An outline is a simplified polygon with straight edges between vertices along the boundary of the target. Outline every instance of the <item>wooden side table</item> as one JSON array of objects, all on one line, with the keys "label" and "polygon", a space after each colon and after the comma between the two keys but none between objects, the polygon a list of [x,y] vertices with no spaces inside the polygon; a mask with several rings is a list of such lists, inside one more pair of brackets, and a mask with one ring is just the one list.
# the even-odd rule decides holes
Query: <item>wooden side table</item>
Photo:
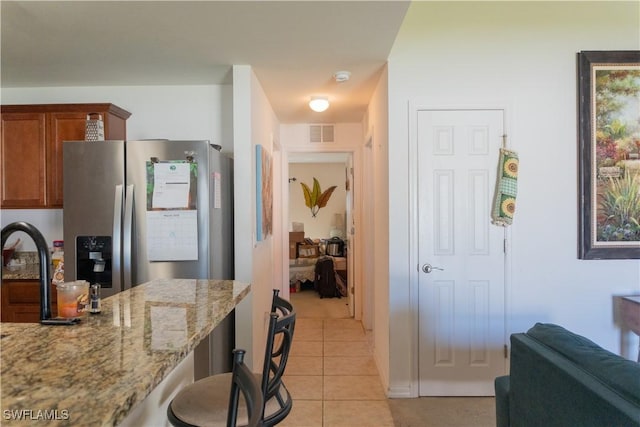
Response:
[{"label": "wooden side table", "polygon": [[[623,357],[630,358],[631,355],[629,351],[629,332],[632,332],[640,337],[640,295],[636,295],[634,296],[624,296],[620,297],[619,307],[620,313],[621,339],[621,352]],[[640,362],[640,345],[638,351],[637,361]]]}]

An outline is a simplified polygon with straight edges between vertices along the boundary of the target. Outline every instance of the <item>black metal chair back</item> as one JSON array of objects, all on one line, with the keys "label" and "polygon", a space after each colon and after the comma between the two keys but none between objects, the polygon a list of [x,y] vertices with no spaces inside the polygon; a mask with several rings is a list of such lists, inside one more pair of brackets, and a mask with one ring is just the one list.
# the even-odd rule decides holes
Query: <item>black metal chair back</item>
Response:
[{"label": "black metal chair back", "polygon": [[282,381],[291,348],[295,326],[296,314],[290,302],[278,296],[278,290],[274,290],[265,354],[262,381],[262,389],[266,405],[271,399],[275,399],[280,407],[274,412],[263,411],[263,421],[265,426],[272,426],[283,420],[290,413],[292,406],[292,398]]},{"label": "black metal chair back", "polygon": [[248,419],[248,427],[262,427],[262,411],[264,407],[264,400],[261,387],[256,377],[243,361],[245,350],[237,349],[233,351],[233,365],[231,387],[228,412],[227,415],[227,427],[236,427],[240,392],[243,396],[247,407]]},{"label": "black metal chair back", "polygon": [[278,288],[273,290],[273,295],[271,308],[271,312],[279,315],[280,316],[284,316],[294,311],[292,304],[288,301],[279,296],[279,292]]}]

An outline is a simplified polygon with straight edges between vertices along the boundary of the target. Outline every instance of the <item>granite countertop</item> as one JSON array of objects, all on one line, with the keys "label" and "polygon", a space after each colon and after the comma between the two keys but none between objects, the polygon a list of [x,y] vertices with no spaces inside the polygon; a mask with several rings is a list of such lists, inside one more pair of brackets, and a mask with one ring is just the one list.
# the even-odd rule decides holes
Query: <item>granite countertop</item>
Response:
[{"label": "granite countertop", "polygon": [[23,265],[11,266],[2,266],[2,280],[39,280],[39,264],[21,264]]},{"label": "granite countertop", "polygon": [[80,324],[73,326],[44,326],[37,324],[0,323],[0,360],[2,425],[26,425],[35,421],[16,421],[7,419],[7,411],[31,410],[34,417],[38,411],[57,411],[59,420],[46,421],[46,425],[92,426],[115,425],[121,422],[135,405],[143,401],[147,396],[249,292],[251,285],[234,281],[171,279],[158,279],[102,300],[102,313],[95,315],[84,315]]},{"label": "granite countertop", "polygon": [[[12,260],[9,266],[2,266],[2,280],[39,280],[39,255],[37,252],[23,251],[21,252],[15,252]],[[53,274],[53,270],[50,265],[50,273]]]}]

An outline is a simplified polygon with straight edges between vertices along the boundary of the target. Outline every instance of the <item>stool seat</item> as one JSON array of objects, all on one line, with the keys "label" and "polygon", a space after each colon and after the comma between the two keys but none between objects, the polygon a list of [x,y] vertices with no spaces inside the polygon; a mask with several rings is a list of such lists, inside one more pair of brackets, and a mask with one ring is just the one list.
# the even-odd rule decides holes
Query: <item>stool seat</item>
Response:
[{"label": "stool seat", "polygon": [[[175,426],[184,427],[225,426],[232,427],[240,425],[248,427],[263,427],[262,416],[264,405],[264,400],[260,380],[244,363],[245,350],[235,349],[233,353],[233,369],[231,373],[213,376],[190,385],[182,390],[167,407],[167,416],[170,423]],[[212,407],[209,399],[226,403],[226,408]],[[239,415],[243,422],[239,424]]]},{"label": "stool seat", "polygon": [[[170,408],[174,415],[182,421],[195,426],[208,427],[226,426],[229,397],[229,390],[231,386],[232,373],[225,373],[207,377],[184,387],[171,403]],[[282,406],[274,395],[265,404],[264,418],[269,418],[281,410]],[[241,393],[238,407],[237,426],[246,426],[248,421],[246,406],[244,399]],[[280,395],[291,399],[290,395],[283,382],[280,382]],[[254,373],[257,383],[262,382],[262,375]]]}]

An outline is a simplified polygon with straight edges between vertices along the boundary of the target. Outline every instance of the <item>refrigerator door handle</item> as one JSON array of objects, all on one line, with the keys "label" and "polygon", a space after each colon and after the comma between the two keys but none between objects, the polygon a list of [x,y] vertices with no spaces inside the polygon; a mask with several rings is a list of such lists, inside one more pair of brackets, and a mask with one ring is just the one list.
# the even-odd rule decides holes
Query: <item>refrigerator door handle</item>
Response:
[{"label": "refrigerator door handle", "polygon": [[112,285],[115,291],[119,293],[122,289],[121,284],[122,259],[121,246],[122,237],[123,185],[115,185],[115,195],[113,217],[112,246]]},{"label": "refrigerator door handle", "polygon": [[124,217],[123,240],[122,248],[123,254],[123,290],[131,289],[132,285],[132,255],[133,241],[132,243],[133,219],[134,193],[134,185],[127,185],[126,189]]}]

